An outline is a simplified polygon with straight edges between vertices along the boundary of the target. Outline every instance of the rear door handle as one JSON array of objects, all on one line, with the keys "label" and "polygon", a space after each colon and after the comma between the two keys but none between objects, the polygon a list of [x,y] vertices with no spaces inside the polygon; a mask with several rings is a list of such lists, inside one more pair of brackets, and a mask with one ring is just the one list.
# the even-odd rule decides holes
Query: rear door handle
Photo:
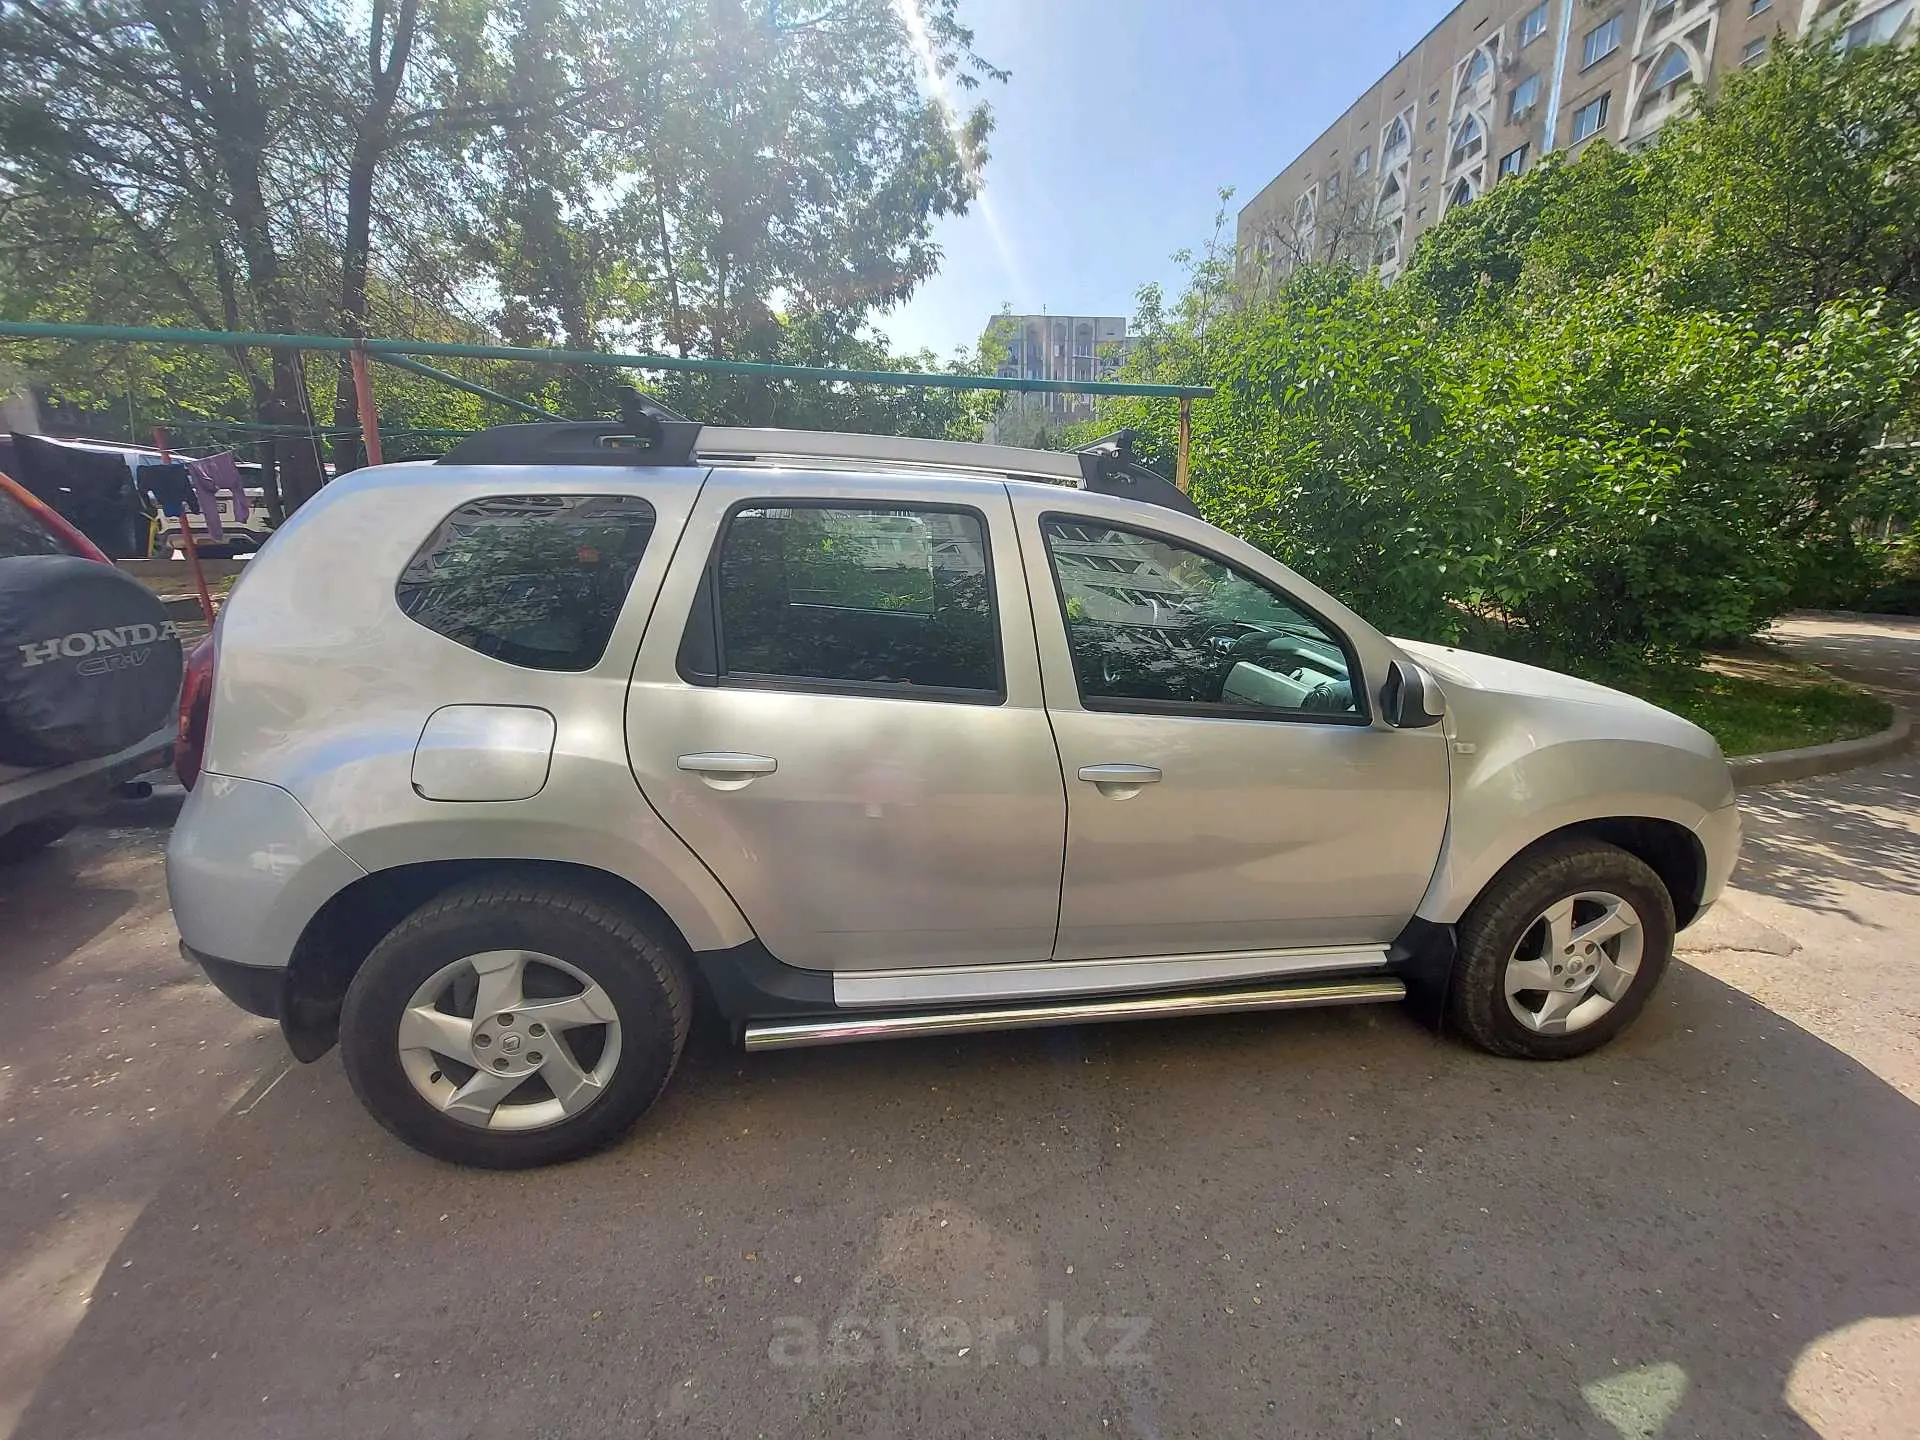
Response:
[{"label": "rear door handle", "polygon": [[677,769],[697,775],[710,787],[720,790],[739,790],[759,776],[776,773],[778,763],[773,757],[735,752],[702,752],[678,756]]},{"label": "rear door handle", "polygon": [[1132,799],[1146,785],[1157,783],[1162,779],[1162,771],[1158,767],[1130,764],[1100,764],[1081,767],[1077,773],[1079,779],[1094,784],[1104,797],[1119,800]]}]

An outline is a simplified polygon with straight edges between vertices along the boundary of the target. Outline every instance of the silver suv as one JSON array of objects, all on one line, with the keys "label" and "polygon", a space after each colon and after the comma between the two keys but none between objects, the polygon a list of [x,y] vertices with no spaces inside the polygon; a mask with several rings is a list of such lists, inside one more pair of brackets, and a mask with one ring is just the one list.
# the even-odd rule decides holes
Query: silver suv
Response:
[{"label": "silver suv", "polygon": [[311,1061],[339,1041],[353,1087],[376,1118],[417,1149],[458,1162],[510,1168],[578,1156],[625,1132],[668,1082],[700,992],[751,1050],[955,1031],[1410,999],[1498,1055],[1565,1059],[1601,1046],[1643,1008],[1683,927],[1715,900],[1734,865],[1740,831],[1728,767],[1707,733],[1634,698],[1514,662],[1387,638],[1316,585],[1198,517],[1182,493],[1133,463],[1124,437],[1080,455],[830,434],[714,429],[648,410],[620,424],[513,425],[471,438],[440,461],[365,469],[325,488],[252,563],[218,626],[212,674],[191,679],[181,752],[203,767],[168,850],[171,898],[187,951],[239,1005],[279,1019],[294,1055]]}]

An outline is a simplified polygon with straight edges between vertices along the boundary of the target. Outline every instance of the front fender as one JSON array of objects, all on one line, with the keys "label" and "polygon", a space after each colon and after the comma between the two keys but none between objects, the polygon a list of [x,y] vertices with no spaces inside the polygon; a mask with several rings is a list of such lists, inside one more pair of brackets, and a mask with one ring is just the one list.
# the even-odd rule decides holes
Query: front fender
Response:
[{"label": "front fender", "polygon": [[[1694,747],[1590,733],[1543,741],[1539,726],[1520,724],[1488,740],[1457,742],[1452,775],[1452,809],[1439,863],[1416,913],[1424,920],[1454,924],[1494,876],[1517,854],[1543,837],[1585,821],[1624,818],[1665,820],[1693,831],[1734,800],[1731,779],[1723,758]],[[1473,726],[1466,733],[1488,734]]]}]

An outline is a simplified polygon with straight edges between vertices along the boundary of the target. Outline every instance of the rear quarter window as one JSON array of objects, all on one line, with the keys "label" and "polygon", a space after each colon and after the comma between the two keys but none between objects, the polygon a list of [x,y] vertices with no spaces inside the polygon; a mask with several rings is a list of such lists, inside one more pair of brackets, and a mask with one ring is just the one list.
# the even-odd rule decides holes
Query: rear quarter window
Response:
[{"label": "rear quarter window", "polygon": [[551,671],[587,671],[601,659],[655,526],[655,510],[645,499],[632,496],[580,495],[495,496],[465,504],[448,516],[407,563],[395,591],[400,608],[410,619],[474,651],[512,665]]},{"label": "rear quarter window", "polygon": [[69,549],[57,536],[11,496],[0,490],[0,558],[34,555],[69,554]]}]

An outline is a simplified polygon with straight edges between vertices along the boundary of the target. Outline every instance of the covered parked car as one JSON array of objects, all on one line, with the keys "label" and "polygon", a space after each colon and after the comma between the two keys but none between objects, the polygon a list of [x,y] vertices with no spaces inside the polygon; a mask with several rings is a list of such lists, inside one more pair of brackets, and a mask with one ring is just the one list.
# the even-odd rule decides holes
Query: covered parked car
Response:
[{"label": "covered parked car", "polygon": [[4,476],[0,476],[0,860],[19,858],[51,843],[125,782],[167,762],[182,671],[180,643],[158,597],[111,565],[73,526]]},{"label": "covered parked car", "polygon": [[696,990],[707,994],[749,1049],[1048,1024],[1419,998],[1473,1042],[1502,1055],[1563,1059],[1605,1044],[1645,1006],[1681,928],[1714,902],[1734,865],[1740,828],[1729,770],[1710,735],[1646,702],[1526,665],[1387,638],[1318,586],[1203,520],[1172,485],[1131,465],[1124,440],[1077,455],[873,437],[717,429],[653,413],[620,424],[511,426],[466,440],[439,462],[363,469],[330,486],[284,527],[228,603],[188,743],[204,766],[168,850],[169,886],[184,945],[230,998],[280,1020],[296,1056],[314,1059],[340,1039],[351,1083],[372,1113],[411,1145],[467,1164],[530,1165],[580,1154],[623,1132],[658,1096],[679,1059]]}]

